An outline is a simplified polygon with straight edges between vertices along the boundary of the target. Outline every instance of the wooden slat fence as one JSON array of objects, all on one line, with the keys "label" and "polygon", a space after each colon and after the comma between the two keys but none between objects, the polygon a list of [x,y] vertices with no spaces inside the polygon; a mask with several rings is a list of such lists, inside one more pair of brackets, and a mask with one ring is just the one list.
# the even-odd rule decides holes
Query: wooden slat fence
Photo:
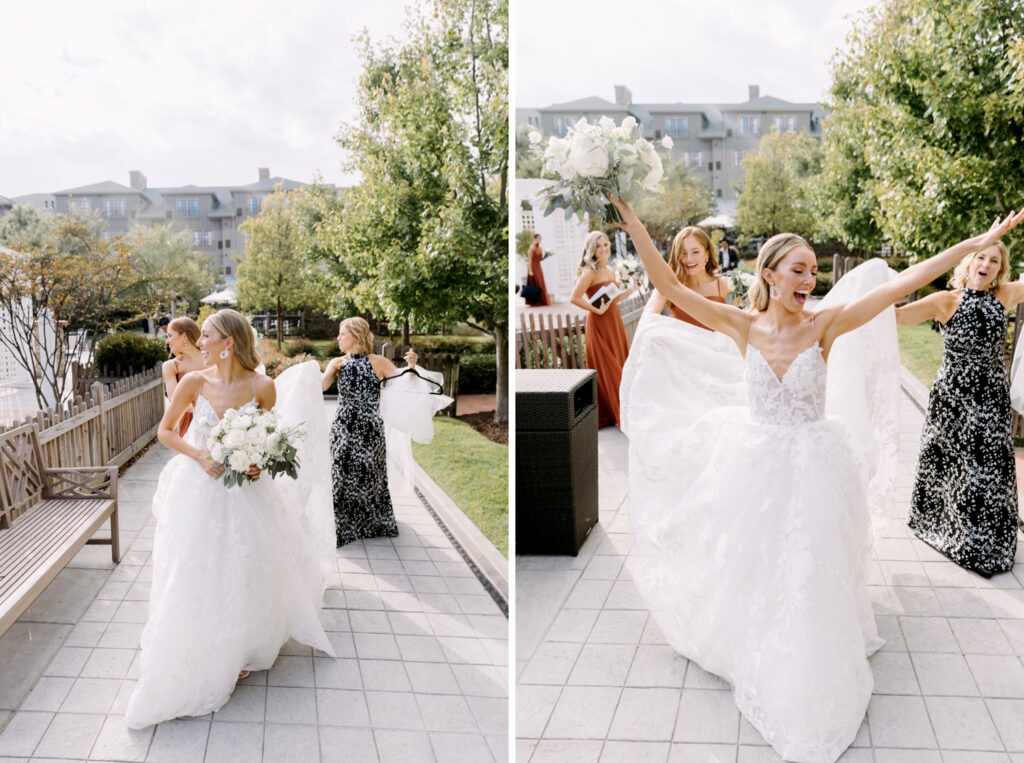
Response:
[{"label": "wooden slat fence", "polygon": [[153,440],[164,411],[164,387],[159,366],[150,370],[107,384],[95,381],[85,396],[77,395],[58,409],[50,408],[25,419],[0,428],[0,433],[24,424],[35,424],[39,431],[39,440],[45,463],[54,468],[86,466],[122,465]]},{"label": "wooden slat fence", "polygon": [[[585,315],[562,313],[539,312],[524,310],[519,313],[519,326],[516,331],[516,368],[540,369],[557,368],[575,369],[587,368],[585,341]],[[631,343],[649,295],[649,291],[641,291],[620,302],[619,307],[628,337]]]}]

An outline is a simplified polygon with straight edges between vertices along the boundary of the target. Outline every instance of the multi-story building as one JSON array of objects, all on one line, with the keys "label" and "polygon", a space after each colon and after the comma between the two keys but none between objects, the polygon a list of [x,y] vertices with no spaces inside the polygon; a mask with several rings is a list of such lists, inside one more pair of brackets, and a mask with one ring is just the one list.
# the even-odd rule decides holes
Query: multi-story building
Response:
[{"label": "multi-story building", "polygon": [[668,135],[674,141],[669,158],[683,161],[697,177],[705,180],[716,198],[728,201],[737,198],[736,185],[741,186],[745,173],[741,163],[746,155],[757,149],[760,139],[774,128],[780,132],[804,132],[820,138],[825,111],[818,104],[789,102],[772,96],[760,96],[758,85],[749,85],[748,100],[740,103],[633,103],[630,89],[617,84],[614,103],[595,97],[539,108],[517,109],[517,124],[533,125],[546,135],[564,135],[570,125],[582,118],[594,123],[605,115],[619,122],[631,114],[642,125],[645,136],[654,141]]},{"label": "multi-story building", "polygon": [[173,233],[186,232],[191,236],[192,250],[212,256],[216,270],[230,282],[237,273],[238,255],[244,252],[245,237],[238,227],[248,218],[260,212],[264,198],[272,192],[279,182],[286,191],[304,187],[303,183],[278,177],[271,177],[268,168],[258,168],[258,182],[236,186],[215,186],[149,187],[145,175],[137,170],[129,172],[129,186],[109,181],[58,191],[52,194],[54,213],[65,214],[74,211],[97,214],[106,222],[106,235],[126,234],[138,223],[170,223]]}]

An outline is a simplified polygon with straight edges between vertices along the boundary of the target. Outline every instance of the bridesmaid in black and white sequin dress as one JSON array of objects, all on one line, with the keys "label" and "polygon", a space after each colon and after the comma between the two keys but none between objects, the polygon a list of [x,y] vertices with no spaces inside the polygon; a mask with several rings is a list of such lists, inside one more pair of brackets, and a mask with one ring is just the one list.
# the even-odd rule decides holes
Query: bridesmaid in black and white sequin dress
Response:
[{"label": "bridesmaid in black and white sequin dress", "polygon": [[[331,360],[323,373],[322,386],[326,391],[336,376],[338,383],[338,408],[330,433],[330,444],[333,461],[332,476],[337,542],[339,547],[361,538],[397,536],[398,531],[388,487],[384,427],[380,414],[380,380],[399,371],[392,362],[383,356],[370,353],[373,338],[366,321],[361,318],[350,318],[340,322],[338,338],[339,348],[347,355]],[[410,349],[404,358],[410,366],[415,366],[417,355]]]},{"label": "bridesmaid in black and white sequin dress", "polygon": [[951,281],[952,291],[936,293],[897,310],[897,321],[903,326],[934,318],[943,324],[943,357],[930,394],[908,524],[918,537],[962,567],[987,577],[1012,568],[1017,544],[1018,506],[1008,378],[1005,361],[1008,310],[1024,300],[1024,282],[1008,282],[1009,264],[1007,247],[1001,242],[965,258],[957,268]]}]

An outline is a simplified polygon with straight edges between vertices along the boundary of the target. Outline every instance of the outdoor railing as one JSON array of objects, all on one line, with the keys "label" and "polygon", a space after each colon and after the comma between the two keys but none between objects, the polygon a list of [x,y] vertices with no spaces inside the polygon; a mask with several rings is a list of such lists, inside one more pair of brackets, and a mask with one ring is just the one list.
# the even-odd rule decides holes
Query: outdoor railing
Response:
[{"label": "outdoor railing", "polygon": [[107,384],[94,381],[87,396],[78,396],[60,407],[43,410],[32,416],[0,428],[1,432],[26,424],[35,424],[39,431],[39,440],[45,464],[53,468],[86,466],[123,465],[153,440],[164,411],[164,387],[159,366],[150,370]]}]

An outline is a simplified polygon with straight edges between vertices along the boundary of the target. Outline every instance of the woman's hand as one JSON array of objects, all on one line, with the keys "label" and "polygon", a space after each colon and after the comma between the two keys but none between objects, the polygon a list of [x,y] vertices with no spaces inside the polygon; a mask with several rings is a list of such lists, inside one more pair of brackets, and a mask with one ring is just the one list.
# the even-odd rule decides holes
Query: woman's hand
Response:
[{"label": "woman's hand", "polygon": [[412,347],[404,354],[404,359],[407,364],[409,368],[415,368],[418,358],[418,356]]},{"label": "woman's hand", "polygon": [[1024,208],[1021,211],[1016,213],[1011,210],[1009,214],[1001,220],[997,217],[988,231],[977,237],[977,249],[984,249],[998,242],[1007,232],[1015,227],[1024,220]]},{"label": "woman's hand", "polygon": [[246,472],[247,476],[254,480],[259,478],[261,474],[261,468],[254,464],[251,464]]},{"label": "woman's hand", "polygon": [[208,450],[203,450],[193,458],[209,476],[216,479],[223,476],[225,469],[223,465],[213,460]]},{"label": "woman's hand", "polygon": [[600,306],[595,308],[595,314],[602,315],[608,311],[613,304],[613,300],[608,299],[604,301]]}]

